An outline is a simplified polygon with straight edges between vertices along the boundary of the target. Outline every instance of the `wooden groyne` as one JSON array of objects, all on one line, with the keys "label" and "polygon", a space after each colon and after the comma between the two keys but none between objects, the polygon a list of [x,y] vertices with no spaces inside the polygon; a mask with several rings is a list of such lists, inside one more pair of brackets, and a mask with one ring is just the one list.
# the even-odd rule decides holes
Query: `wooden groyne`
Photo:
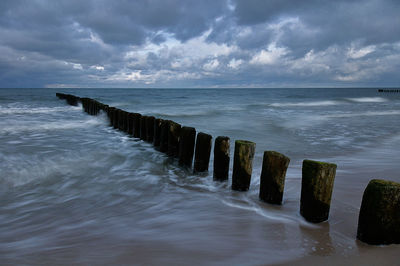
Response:
[{"label": "wooden groyne", "polygon": [[[66,100],[69,105],[78,106],[80,102],[84,111],[90,115],[98,115],[101,111],[108,116],[110,126],[134,137],[153,144],[156,149],[179,161],[179,165],[191,169],[193,164],[193,173],[208,172],[212,142],[212,136],[202,132],[197,132],[195,128],[185,126],[173,121],[140,114],[127,112],[118,108],[109,106],[90,98],[81,98],[70,94],[56,93],[57,98]],[[400,243],[400,183],[381,180],[372,180],[365,190],[360,211],[357,236],[358,239],[369,244],[383,244]],[[309,222],[318,223],[328,220],[331,200],[337,165],[329,163],[307,160],[303,160],[300,208],[300,214]],[[284,155],[274,151],[265,151],[260,179],[259,199],[272,204],[282,204],[286,171],[291,160]],[[256,143],[245,140],[235,140],[232,179],[232,190],[241,191],[249,190],[251,183],[253,160],[255,153]],[[213,174],[213,179],[217,181],[228,181],[230,156],[230,138],[226,136],[218,136],[215,140]]]}]

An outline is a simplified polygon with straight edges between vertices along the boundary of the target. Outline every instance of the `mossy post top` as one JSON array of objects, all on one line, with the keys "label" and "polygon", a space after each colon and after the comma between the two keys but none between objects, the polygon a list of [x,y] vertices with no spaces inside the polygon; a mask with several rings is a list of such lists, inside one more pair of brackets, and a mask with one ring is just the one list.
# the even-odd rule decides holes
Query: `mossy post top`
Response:
[{"label": "mossy post top", "polygon": [[244,140],[237,140],[236,139],[235,144],[242,145],[254,145],[255,147],[256,143],[255,142]]},{"label": "mossy post top", "polygon": [[383,186],[387,187],[388,186],[400,188],[400,183],[392,181],[380,179],[373,179],[369,181],[368,186]]},{"label": "mossy post top", "polygon": [[290,158],[281,153],[274,151],[264,151],[264,156],[270,155],[284,159],[290,161]]},{"label": "mossy post top", "polygon": [[314,167],[323,168],[337,168],[337,165],[333,163],[330,163],[318,161],[306,159],[304,160],[303,161],[303,166],[305,165],[309,165]]}]

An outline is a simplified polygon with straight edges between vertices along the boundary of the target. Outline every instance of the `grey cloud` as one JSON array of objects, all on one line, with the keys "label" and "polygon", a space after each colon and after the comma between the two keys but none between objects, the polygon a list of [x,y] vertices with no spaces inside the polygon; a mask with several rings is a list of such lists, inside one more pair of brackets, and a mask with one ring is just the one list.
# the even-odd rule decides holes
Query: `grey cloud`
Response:
[{"label": "grey cloud", "polygon": [[[0,86],[44,86],[48,84],[75,84],[85,86],[147,86],[150,80],[152,86],[245,86],[275,86],[291,84],[366,84],[376,82],[398,84],[400,28],[400,0],[355,0],[349,1],[307,0],[303,1],[293,0],[142,0],[138,1],[74,0],[1,0],[0,5]],[[131,80],[127,77],[133,72],[142,75],[143,80]],[[272,46],[285,51],[280,54],[268,49]],[[211,33],[204,39],[198,38],[207,32]],[[253,59],[259,55],[258,61]]]}]

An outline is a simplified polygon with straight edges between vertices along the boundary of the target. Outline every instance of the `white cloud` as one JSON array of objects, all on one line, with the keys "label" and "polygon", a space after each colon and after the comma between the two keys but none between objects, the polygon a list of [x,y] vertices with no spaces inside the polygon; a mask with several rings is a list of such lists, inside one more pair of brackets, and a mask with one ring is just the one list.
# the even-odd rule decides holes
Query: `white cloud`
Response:
[{"label": "white cloud", "polygon": [[243,63],[243,60],[239,59],[240,60],[237,60],[234,58],[230,60],[228,64],[228,67],[234,69],[238,69],[241,64]]},{"label": "white cloud", "polygon": [[216,69],[219,65],[219,61],[216,59],[212,60],[210,60],[210,61],[203,65],[203,69],[207,71],[212,71]]},{"label": "white cloud", "polygon": [[283,47],[278,47],[277,48],[276,43],[271,43],[266,50],[264,49],[254,55],[250,61],[250,64],[271,65],[277,63],[278,60],[288,53],[287,49]]},{"label": "white cloud", "polygon": [[103,71],[106,69],[102,66],[98,65],[94,65],[89,68],[94,69],[99,71]]},{"label": "white cloud", "polygon": [[375,51],[376,47],[375,45],[372,45],[364,47],[358,49],[353,46],[355,45],[352,45],[349,49],[347,54],[350,58],[354,59],[358,59],[363,57]]}]

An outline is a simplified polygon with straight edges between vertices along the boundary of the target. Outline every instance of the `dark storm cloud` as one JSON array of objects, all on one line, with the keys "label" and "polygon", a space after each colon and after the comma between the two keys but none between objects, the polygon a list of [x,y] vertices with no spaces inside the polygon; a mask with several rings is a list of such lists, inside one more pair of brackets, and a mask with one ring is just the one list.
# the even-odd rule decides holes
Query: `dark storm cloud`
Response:
[{"label": "dark storm cloud", "polygon": [[400,1],[356,0],[351,1],[293,0],[203,0],[144,0],[138,1],[118,0],[58,0],[1,0],[0,5],[0,86],[58,86],[154,86],[158,87],[169,86],[289,86],[293,84],[352,84],[357,85],[383,81],[394,85],[399,84],[400,34]]}]

